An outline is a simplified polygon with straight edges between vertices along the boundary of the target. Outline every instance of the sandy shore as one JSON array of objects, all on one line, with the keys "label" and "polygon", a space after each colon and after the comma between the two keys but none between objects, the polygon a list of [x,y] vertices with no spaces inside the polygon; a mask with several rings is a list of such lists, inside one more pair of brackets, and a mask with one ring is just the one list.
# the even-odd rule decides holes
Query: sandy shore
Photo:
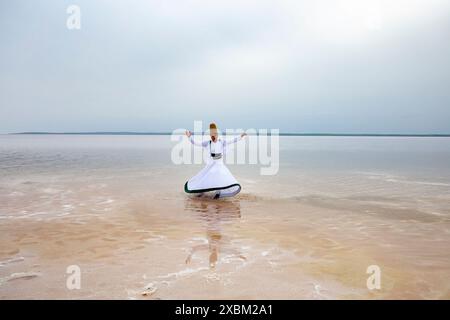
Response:
[{"label": "sandy shore", "polygon": [[[189,199],[178,193],[174,198],[148,201],[146,194],[138,195],[130,203],[110,204],[110,214],[102,216],[79,212],[76,217],[69,215],[58,218],[38,220],[16,219],[1,223],[0,268],[1,275],[0,298],[48,298],[165,299],[200,298],[234,299],[277,298],[295,299],[416,298],[449,298],[448,267],[448,220],[440,234],[434,229],[426,230],[415,220],[398,220],[394,226],[377,216],[360,221],[357,208],[310,204],[318,199],[264,200],[244,193],[232,200]],[[371,292],[366,287],[367,267],[374,264],[379,265],[382,271],[382,290]],[[66,289],[66,267],[74,264],[80,266],[82,273],[81,290]],[[147,287],[151,288],[152,295],[144,296]]]},{"label": "sandy shore", "polygon": [[[337,176],[325,171],[318,180],[311,172],[282,170],[278,176],[263,178],[247,167],[232,167],[233,171],[244,186],[243,192],[233,199],[217,200],[186,197],[181,188],[185,178],[195,173],[200,166],[185,167],[166,165],[163,161],[146,169],[132,165],[110,169],[88,167],[69,171],[63,165],[59,171],[32,170],[2,178],[0,186],[0,299],[285,299],[450,299],[450,285],[448,278],[450,271],[450,230],[448,186],[424,180],[427,184],[369,173]],[[66,289],[67,269],[72,264],[81,268],[81,288],[77,290]],[[369,276],[366,272],[369,265],[378,265],[381,271],[381,290],[368,290],[366,283]]]}]

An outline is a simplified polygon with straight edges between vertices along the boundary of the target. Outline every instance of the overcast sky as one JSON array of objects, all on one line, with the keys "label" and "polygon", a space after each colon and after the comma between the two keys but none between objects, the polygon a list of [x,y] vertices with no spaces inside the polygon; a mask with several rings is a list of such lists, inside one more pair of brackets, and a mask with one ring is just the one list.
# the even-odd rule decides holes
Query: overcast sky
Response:
[{"label": "overcast sky", "polygon": [[[192,128],[194,120],[216,121],[221,128],[275,128],[288,132],[450,133],[450,0],[316,0],[312,1],[290,0],[206,0],[202,1],[180,0],[79,0],[65,1],[43,0],[0,1],[0,132],[43,131],[169,131],[182,127]],[[81,13],[81,30],[67,30],[67,7],[72,4],[80,5]]]}]

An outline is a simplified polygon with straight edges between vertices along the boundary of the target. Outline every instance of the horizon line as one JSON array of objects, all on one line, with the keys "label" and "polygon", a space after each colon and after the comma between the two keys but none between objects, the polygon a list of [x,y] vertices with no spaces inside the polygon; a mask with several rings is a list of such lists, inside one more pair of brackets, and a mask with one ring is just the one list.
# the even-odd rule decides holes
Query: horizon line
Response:
[{"label": "horizon line", "polygon": [[[315,133],[311,132],[280,132],[278,136],[358,136],[401,137],[450,137],[450,133],[427,133],[423,134],[417,133],[346,133],[324,132]],[[36,131],[31,131],[29,132],[24,132],[4,133],[7,135],[78,135],[173,135],[171,134],[180,135],[185,135],[180,133],[164,132],[146,132],[124,131],[97,131],[75,132],[58,132]],[[258,131],[256,134],[250,133],[247,135],[259,135]],[[272,135],[269,131],[267,135]],[[194,135],[198,135],[198,133],[193,133]],[[226,132],[221,134],[226,135]]]}]

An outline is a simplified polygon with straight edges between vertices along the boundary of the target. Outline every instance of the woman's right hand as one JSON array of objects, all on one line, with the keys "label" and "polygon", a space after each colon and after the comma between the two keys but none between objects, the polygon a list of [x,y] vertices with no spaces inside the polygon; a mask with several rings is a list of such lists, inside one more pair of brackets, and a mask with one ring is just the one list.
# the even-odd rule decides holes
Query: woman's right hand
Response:
[{"label": "woman's right hand", "polygon": [[187,129],[185,133],[188,138],[193,134],[189,131]]}]

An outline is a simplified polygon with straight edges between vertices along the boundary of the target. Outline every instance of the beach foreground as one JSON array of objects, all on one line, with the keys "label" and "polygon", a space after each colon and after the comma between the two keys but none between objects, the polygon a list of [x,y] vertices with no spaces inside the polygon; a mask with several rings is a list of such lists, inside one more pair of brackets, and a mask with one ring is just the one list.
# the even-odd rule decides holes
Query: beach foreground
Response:
[{"label": "beach foreground", "polygon": [[[183,183],[200,169],[202,165],[173,165],[170,159],[171,143],[169,136],[111,136],[12,135],[0,137],[0,299],[337,299],[450,299],[450,138],[280,137],[280,169],[276,176],[260,176],[258,165],[234,165],[228,166],[244,188],[234,199],[214,200],[187,196],[183,191]],[[372,265],[379,266],[381,273],[381,290],[367,289],[367,268]],[[67,289],[67,266],[78,265],[81,271],[81,289]]]}]

